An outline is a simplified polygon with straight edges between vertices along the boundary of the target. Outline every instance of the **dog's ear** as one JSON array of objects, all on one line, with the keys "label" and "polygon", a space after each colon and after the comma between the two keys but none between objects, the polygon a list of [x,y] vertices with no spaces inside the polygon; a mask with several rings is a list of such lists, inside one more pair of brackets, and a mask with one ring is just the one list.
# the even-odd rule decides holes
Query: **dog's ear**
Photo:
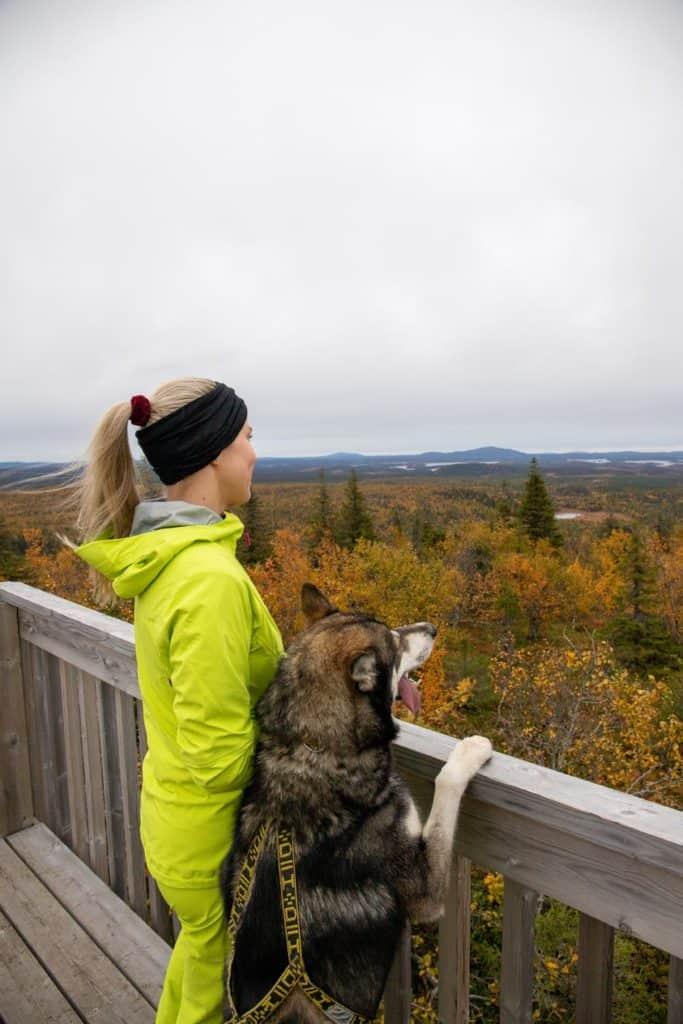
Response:
[{"label": "dog's ear", "polygon": [[375,650],[369,650],[356,657],[351,661],[350,670],[350,674],[359,691],[364,692],[368,692],[374,689],[377,681],[377,656]]},{"label": "dog's ear", "polygon": [[331,614],[336,610],[321,591],[311,583],[307,582],[303,584],[301,594],[301,603],[304,614],[309,623],[312,624]]}]

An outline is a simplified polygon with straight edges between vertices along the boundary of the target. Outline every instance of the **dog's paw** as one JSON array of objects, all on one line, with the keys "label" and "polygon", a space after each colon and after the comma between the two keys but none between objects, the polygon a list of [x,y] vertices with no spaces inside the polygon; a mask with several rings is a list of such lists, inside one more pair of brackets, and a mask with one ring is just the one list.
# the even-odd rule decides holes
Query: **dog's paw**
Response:
[{"label": "dog's paw", "polygon": [[464,767],[467,767],[473,773],[479,770],[491,757],[493,750],[492,745],[489,739],[485,737],[476,735],[465,738],[459,743],[454,752],[455,759]]},{"label": "dog's paw", "polygon": [[471,736],[462,740],[450,754],[437,779],[444,783],[448,783],[464,787],[470,779],[492,755],[492,745],[487,738],[480,736]]}]

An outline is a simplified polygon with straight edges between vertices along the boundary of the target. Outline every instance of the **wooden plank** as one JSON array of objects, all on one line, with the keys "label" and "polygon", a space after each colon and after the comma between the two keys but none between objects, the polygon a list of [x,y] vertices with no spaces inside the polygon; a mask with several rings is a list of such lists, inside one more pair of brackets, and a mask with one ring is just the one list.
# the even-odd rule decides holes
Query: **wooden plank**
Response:
[{"label": "wooden plank", "polygon": [[124,902],[41,823],[9,838],[8,843],[54,896],[116,965],[151,1005],[157,1005],[171,952],[170,947]]},{"label": "wooden plank", "polygon": [[506,877],[504,891],[500,1010],[500,1024],[531,1024],[532,1014],[534,963],[534,930],[538,896],[535,892]]},{"label": "wooden plank", "polygon": [[385,1024],[410,1024],[411,1018],[412,994],[411,963],[411,930],[410,925],[407,921],[402,933],[394,960],[388,976],[383,999],[384,1003],[384,1016]]},{"label": "wooden plank", "polygon": [[683,960],[675,957],[671,957],[670,961],[668,995],[668,1007],[667,1024],[683,1024]]},{"label": "wooden plank", "polygon": [[48,1021],[52,1024],[80,1024],[81,1018],[77,1016],[68,1002],[30,951],[4,914],[0,910],[0,1019],[6,1024],[26,1024],[31,1021],[40,1022]]},{"label": "wooden plank", "polygon": [[56,769],[55,783],[57,794],[57,804],[54,810],[55,818],[55,833],[67,843],[71,843],[71,825],[68,788],[68,772],[64,731],[64,714],[61,696],[60,663],[59,659],[51,655],[47,655],[47,666],[48,686],[44,694],[44,708],[49,741],[54,751],[54,762]]},{"label": "wooden plank", "polygon": [[107,846],[104,779],[103,774],[103,754],[100,726],[101,681],[77,669],[78,697],[83,751],[86,812],[87,816],[88,853],[87,862],[99,877],[108,884],[110,879]]},{"label": "wooden plank", "polygon": [[33,822],[33,805],[28,737],[24,700],[24,690],[18,622],[16,609],[0,602],[0,836],[25,828]]},{"label": "wooden plank", "polygon": [[32,668],[32,691],[37,760],[34,766],[34,775],[41,790],[43,811],[41,817],[55,833],[62,838],[67,830],[68,816],[68,805],[62,804],[63,788],[58,784],[59,770],[56,732],[61,723],[55,720],[55,703],[51,692],[52,684],[48,655],[41,649],[31,646],[30,653]]},{"label": "wooden plank", "polygon": [[38,725],[38,709],[36,701],[36,686],[34,678],[34,668],[33,649],[28,642],[20,640],[22,671],[24,683],[24,705],[29,749],[30,773],[32,796],[35,817],[43,821],[47,821],[47,794],[42,784],[40,737],[40,731]]},{"label": "wooden plank", "polygon": [[132,624],[18,582],[2,582],[0,586],[0,600],[19,609],[20,633],[24,639],[58,657],[139,698],[140,694],[137,676],[134,647],[134,634]]},{"label": "wooden plank", "polygon": [[614,930],[608,925],[586,914],[581,914],[579,924],[578,966],[576,1012],[576,1024],[610,1024],[612,1017],[612,993]]},{"label": "wooden plank", "polygon": [[59,668],[62,706],[63,710],[65,753],[67,769],[67,779],[70,825],[71,847],[81,860],[89,863],[88,826],[85,787],[85,777],[81,721],[79,705],[78,680],[78,670],[64,662],[59,662]]},{"label": "wooden plank", "polygon": [[116,729],[117,755],[122,806],[122,823],[124,842],[124,866],[126,901],[145,920],[147,898],[145,880],[145,861],[139,833],[139,755],[137,743],[134,699],[121,691],[114,690],[114,705]]},{"label": "wooden plank", "polygon": [[452,866],[450,883],[445,906],[445,913],[439,923],[439,974],[438,1003],[440,1024],[468,1024],[469,1016],[470,938],[471,868],[471,862],[465,857],[457,856]]},{"label": "wooden plank", "polygon": [[126,896],[125,863],[125,838],[124,834],[122,794],[120,780],[118,747],[116,729],[115,691],[111,686],[103,684],[100,691],[100,701],[98,706],[100,735],[102,748],[102,765],[109,878],[110,887],[124,900]]},{"label": "wooden plank", "polygon": [[[147,872],[147,883],[149,896],[150,918],[152,927],[171,947],[175,941],[170,909],[163,897],[154,878]],[[141,700],[137,709],[138,713],[137,717],[139,733],[139,743],[140,755],[143,763],[148,749],[147,736],[144,721],[144,712]]]},{"label": "wooden plank", "polygon": [[6,841],[0,841],[0,901],[1,909],[61,990],[68,993],[72,1005],[80,1016],[105,1021],[109,1024],[153,1024],[155,1014],[152,1007],[98,947],[20,858]]}]

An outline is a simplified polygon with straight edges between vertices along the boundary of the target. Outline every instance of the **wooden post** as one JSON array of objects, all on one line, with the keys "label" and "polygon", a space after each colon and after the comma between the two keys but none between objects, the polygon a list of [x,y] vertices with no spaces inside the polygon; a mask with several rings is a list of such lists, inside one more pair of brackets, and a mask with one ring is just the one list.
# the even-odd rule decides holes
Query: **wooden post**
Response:
[{"label": "wooden post", "polygon": [[33,806],[27,729],[25,713],[18,616],[15,608],[0,601],[0,837],[20,830],[33,824]]},{"label": "wooden post", "polygon": [[578,950],[579,956],[577,987],[576,1024],[610,1024],[612,1016],[612,987],[614,931],[610,926],[586,914],[580,914]]},{"label": "wooden post", "polygon": [[109,884],[110,880],[107,844],[107,831],[103,766],[104,753],[102,747],[99,712],[102,685],[99,680],[85,672],[78,670],[78,693],[85,778],[85,793],[88,828],[88,864],[102,880]]},{"label": "wooden post", "polygon": [[65,662],[60,662],[59,667],[63,713],[65,750],[67,766],[67,777],[69,812],[71,829],[71,848],[83,862],[88,862],[88,827],[85,791],[85,774],[80,713],[78,701],[78,670]]},{"label": "wooden post", "polygon": [[400,939],[395,958],[388,977],[384,995],[384,1015],[386,1024],[410,1024],[411,1016],[412,992],[411,967],[411,932],[410,923],[406,922]]},{"label": "wooden post", "polygon": [[439,974],[438,1003],[440,1024],[467,1024],[469,1018],[470,916],[471,888],[471,864],[468,858],[456,856],[451,871],[451,878],[445,906],[445,913],[439,924]]},{"label": "wooden post", "polygon": [[504,895],[500,1013],[500,1024],[532,1024],[532,1011],[534,966],[534,931],[538,897],[537,893],[505,877]]},{"label": "wooden post", "polygon": [[139,755],[137,744],[134,699],[121,691],[114,691],[117,756],[119,771],[118,781],[121,791],[123,819],[125,886],[127,902],[142,918],[146,919],[146,907],[145,862],[139,834],[139,799],[138,766]]},{"label": "wooden post", "polygon": [[667,1024],[683,1024],[683,960],[673,956],[670,959]]}]

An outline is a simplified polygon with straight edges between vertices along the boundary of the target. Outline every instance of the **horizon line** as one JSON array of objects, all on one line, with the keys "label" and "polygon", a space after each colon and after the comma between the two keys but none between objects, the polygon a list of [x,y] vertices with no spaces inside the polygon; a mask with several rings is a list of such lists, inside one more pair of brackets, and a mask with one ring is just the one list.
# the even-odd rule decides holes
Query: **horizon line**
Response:
[{"label": "horizon line", "polygon": [[[573,447],[560,449],[534,448],[523,449],[495,444],[485,444],[467,448],[446,450],[434,448],[423,448],[418,450],[382,451],[365,451],[357,449],[337,449],[333,451],[276,455],[272,454],[257,454],[257,461],[268,459],[328,458],[336,454],[357,455],[367,457],[385,457],[416,456],[428,453],[451,454],[460,454],[489,448],[497,448],[507,451],[515,451],[525,455],[564,455],[576,452],[591,454],[619,453],[623,452],[672,454],[683,453],[683,442],[676,446]],[[66,459],[32,458],[26,456],[22,458],[0,458],[0,462],[11,462],[17,464],[29,463],[38,464],[81,465],[87,462],[85,458]],[[134,461],[141,461],[145,456],[134,457]]]}]

